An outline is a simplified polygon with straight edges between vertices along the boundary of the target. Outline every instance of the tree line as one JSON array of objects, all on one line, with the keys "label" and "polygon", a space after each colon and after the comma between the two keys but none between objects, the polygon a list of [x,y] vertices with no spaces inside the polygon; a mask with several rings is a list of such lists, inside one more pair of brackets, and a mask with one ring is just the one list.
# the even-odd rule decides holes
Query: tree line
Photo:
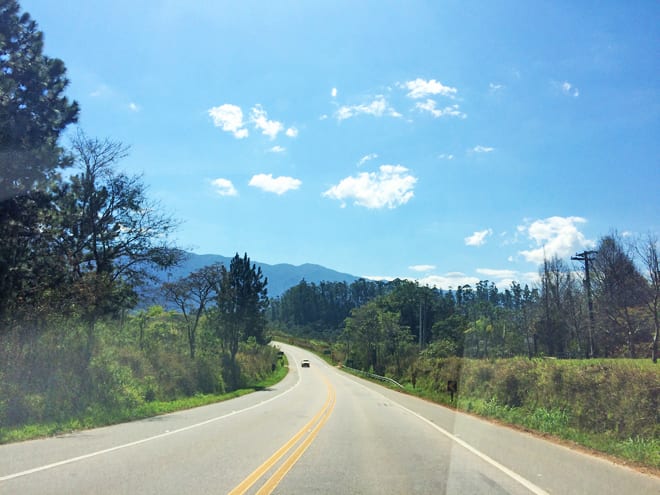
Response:
[{"label": "tree line", "polygon": [[426,287],[414,281],[398,279],[390,282],[359,280],[351,284],[336,282],[309,283],[304,280],[272,302],[269,316],[275,328],[300,336],[324,339],[338,344],[349,362],[360,368],[381,371],[388,369],[401,370],[403,361],[410,362],[420,351],[436,357],[459,356],[482,358],[521,356],[546,356],[563,358],[616,357],[649,357],[657,361],[658,333],[658,305],[660,298],[660,271],[658,263],[658,241],[652,236],[631,242],[614,233],[601,237],[595,251],[590,253],[590,279],[587,287],[581,265],[572,265],[557,257],[545,260],[539,271],[539,281],[531,287],[514,281],[504,289],[486,280],[448,290]]}]

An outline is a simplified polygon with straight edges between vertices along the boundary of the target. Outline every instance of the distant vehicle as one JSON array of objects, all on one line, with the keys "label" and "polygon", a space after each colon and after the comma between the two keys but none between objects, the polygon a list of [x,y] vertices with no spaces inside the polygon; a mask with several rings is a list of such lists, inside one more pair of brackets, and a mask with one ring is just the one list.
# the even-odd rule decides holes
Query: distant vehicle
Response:
[{"label": "distant vehicle", "polygon": [[305,367],[309,368],[310,366],[310,361],[307,359],[303,359],[301,362],[301,367]]}]

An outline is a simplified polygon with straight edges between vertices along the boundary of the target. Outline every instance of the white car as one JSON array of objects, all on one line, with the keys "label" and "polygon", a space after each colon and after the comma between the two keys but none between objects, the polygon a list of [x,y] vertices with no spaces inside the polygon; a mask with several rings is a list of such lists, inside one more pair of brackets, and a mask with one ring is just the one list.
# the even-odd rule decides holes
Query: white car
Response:
[{"label": "white car", "polygon": [[309,360],[307,359],[303,359],[301,362],[301,367],[305,367],[309,368],[311,364]]}]

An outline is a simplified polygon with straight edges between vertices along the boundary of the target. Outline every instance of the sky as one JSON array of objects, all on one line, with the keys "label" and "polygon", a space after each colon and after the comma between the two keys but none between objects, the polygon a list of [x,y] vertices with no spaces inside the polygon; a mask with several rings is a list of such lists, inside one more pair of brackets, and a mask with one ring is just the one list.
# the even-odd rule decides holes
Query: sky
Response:
[{"label": "sky", "polygon": [[36,20],[45,37],[45,54],[64,60],[71,83],[66,94],[81,105],[79,125],[88,135],[121,141],[132,149],[119,168],[142,176],[152,197],[181,224],[176,236],[177,245],[200,254],[248,254],[252,260],[267,263],[314,263],[358,276],[374,278],[410,278],[445,289],[486,279],[505,287],[512,280],[533,283],[543,258],[556,255],[570,263],[570,255],[595,247],[600,237],[615,231],[626,237],[660,233],[660,3],[653,1],[374,1],[228,1],[23,0],[20,5]]}]

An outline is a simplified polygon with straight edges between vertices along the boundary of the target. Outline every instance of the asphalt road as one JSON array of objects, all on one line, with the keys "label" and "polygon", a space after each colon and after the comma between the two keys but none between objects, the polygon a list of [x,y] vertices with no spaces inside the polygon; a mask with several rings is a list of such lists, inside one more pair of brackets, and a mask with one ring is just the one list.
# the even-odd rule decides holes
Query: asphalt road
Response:
[{"label": "asphalt road", "polygon": [[[145,420],[45,439],[0,446],[0,494],[220,494],[229,493],[326,494],[561,494],[660,494],[660,479],[499,426],[378,386],[338,371],[304,350],[281,344],[290,361],[291,373],[280,383],[270,389],[229,401]],[[311,368],[301,368],[299,364],[303,358],[311,360]]]}]

